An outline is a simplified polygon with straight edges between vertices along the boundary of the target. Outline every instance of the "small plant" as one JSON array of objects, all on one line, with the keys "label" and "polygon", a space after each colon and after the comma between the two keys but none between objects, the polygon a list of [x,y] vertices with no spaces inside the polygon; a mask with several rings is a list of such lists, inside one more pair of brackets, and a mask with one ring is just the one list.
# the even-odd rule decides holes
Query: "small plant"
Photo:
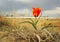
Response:
[{"label": "small plant", "polygon": [[[35,21],[34,21],[30,18],[27,19],[31,21],[24,21],[19,24],[24,23],[29,23],[33,26],[35,30],[37,30],[37,26],[36,26],[38,22],[39,18],[36,18],[40,15],[41,11],[41,8],[32,8],[33,16],[35,17]],[[37,37],[39,42],[40,42],[40,39],[39,35],[36,34],[36,38]]]},{"label": "small plant", "polygon": [[33,26],[35,30],[37,30],[37,26],[36,26],[38,22],[39,18],[36,18],[40,15],[41,11],[41,8],[32,8],[33,14],[35,18],[35,21],[34,21],[30,18],[27,19],[31,21],[24,21],[19,24],[24,23],[29,23],[33,25],[31,26]]},{"label": "small plant", "polygon": [[[37,29],[37,24],[40,18],[41,17],[38,18],[36,18],[40,15],[41,16],[41,10],[42,12],[41,8],[32,8],[33,16],[35,17],[35,21],[34,21],[30,18],[26,18],[31,21],[24,21],[19,24],[26,23],[28,23],[32,25],[36,31]],[[53,27],[50,22],[47,26],[43,26],[41,30],[43,30],[47,32],[50,36],[50,37],[54,39],[50,32],[46,30],[46,28],[51,27]],[[38,37],[39,42],[40,42],[40,36],[36,34],[37,39]]]}]

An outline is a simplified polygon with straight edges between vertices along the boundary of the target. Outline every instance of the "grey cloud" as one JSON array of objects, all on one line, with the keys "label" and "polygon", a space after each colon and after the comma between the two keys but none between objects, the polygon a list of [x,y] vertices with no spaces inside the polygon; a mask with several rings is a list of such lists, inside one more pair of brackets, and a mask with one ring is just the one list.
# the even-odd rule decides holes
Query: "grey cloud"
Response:
[{"label": "grey cloud", "polygon": [[30,9],[33,7],[40,7],[44,9],[44,10],[51,9],[56,7],[60,7],[60,0],[35,0],[34,2],[30,3],[27,4],[27,3],[18,2],[17,0],[17,2],[13,0],[10,1],[6,0],[1,1],[5,4],[2,6],[0,6],[0,10],[13,10],[14,8],[14,10],[27,8]]},{"label": "grey cloud", "polygon": [[30,3],[23,3],[18,1],[10,0],[12,1],[6,0],[0,0],[0,2],[3,2],[1,3],[0,3],[1,7],[0,5],[0,12],[10,11],[22,9],[26,8],[30,10],[31,10],[32,7],[40,7],[44,10],[48,10],[58,7],[60,7],[60,0],[35,0],[34,2]]}]

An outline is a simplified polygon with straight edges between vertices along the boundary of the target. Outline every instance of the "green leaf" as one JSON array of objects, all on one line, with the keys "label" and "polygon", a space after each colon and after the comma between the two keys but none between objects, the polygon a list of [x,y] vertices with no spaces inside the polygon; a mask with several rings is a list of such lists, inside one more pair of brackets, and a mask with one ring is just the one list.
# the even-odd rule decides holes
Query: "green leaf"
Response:
[{"label": "green leaf", "polygon": [[49,25],[51,26],[46,26],[42,27],[42,30],[47,28],[50,27],[59,27],[57,26],[53,26]]},{"label": "green leaf", "polygon": [[35,30],[37,30],[36,26],[33,22],[27,21],[23,21],[25,22],[21,22],[20,24],[24,23],[28,23],[32,25],[33,26]]},{"label": "green leaf", "polygon": [[38,19],[35,23],[36,26],[38,22]]},{"label": "green leaf", "polygon": [[42,30],[48,28],[48,26],[44,26],[43,28],[42,26]]},{"label": "green leaf", "polygon": [[35,22],[30,18],[26,18],[32,22]]}]

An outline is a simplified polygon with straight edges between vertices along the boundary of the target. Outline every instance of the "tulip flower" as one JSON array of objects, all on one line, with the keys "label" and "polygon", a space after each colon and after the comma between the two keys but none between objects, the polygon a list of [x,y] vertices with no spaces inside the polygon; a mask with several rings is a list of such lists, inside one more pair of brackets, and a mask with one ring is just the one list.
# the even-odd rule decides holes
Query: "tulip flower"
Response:
[{"label": "tulip flower", "polygon": [[41,12],[41,8],[32,8],[32,10],[34,17],[38,17],[39,16]]}]

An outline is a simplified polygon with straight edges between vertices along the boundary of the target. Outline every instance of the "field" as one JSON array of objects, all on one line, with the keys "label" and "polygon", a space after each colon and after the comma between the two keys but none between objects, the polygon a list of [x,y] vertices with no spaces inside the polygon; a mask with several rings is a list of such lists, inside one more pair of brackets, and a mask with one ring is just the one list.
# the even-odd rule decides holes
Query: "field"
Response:
[{"label": "field", "polygon": [[[35,30],[31,24],[27,23],[19,24],[23,21],[31,21],[27,18],[10,18],[0,17],[0,42],[60,42],[60,18],[40,18],[37,25],[37,31]],[[46,25],[51,24],[53,27],[44,28],[50,33],[45,32],[47,31],[41,30],[43,26],[48,26]],[[34,21],[35,21],[35,18],[30,18]],[[50,36],[50,34],[51,34],[51,35]],[[52,36],[52,37],[51,38],[51,36]]]}]

